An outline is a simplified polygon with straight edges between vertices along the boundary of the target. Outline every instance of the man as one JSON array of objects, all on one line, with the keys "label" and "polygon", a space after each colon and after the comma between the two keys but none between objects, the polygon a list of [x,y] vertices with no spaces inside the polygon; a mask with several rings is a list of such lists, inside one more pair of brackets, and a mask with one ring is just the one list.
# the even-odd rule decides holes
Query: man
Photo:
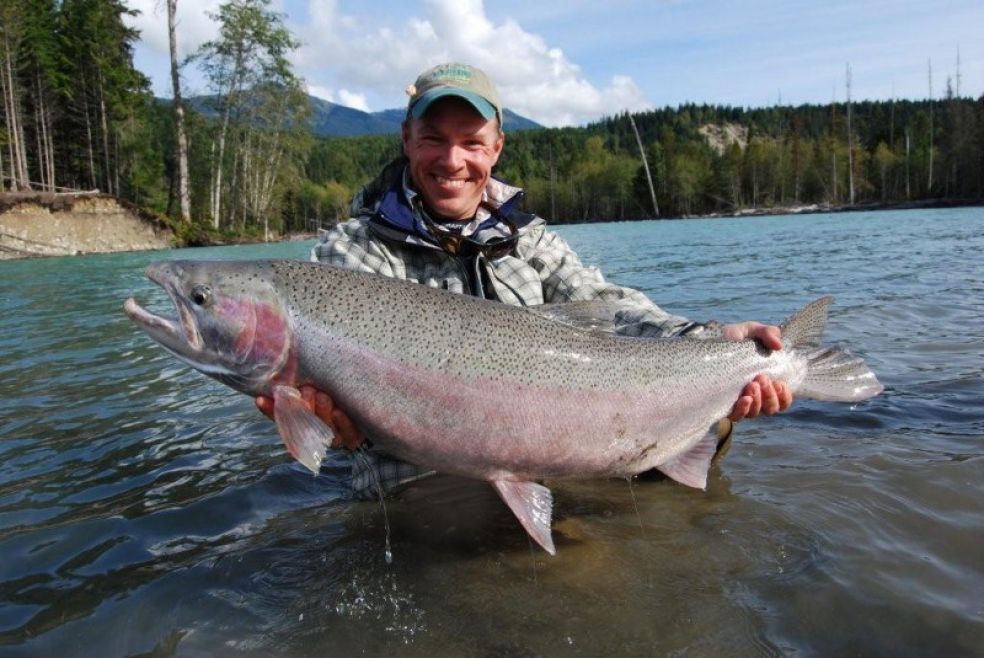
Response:
[{"label": "man", "polygon": [[[503,148],[502,107],[495,88],[483,72],[465,64],[442,64],[424,72],[407,91],[410,97],[402,134],[404,157],[391,163],[353,199],[351,220],[336,227],[313,248],[312,258],[329,264],[410,280],[427,285],[521,306],[599,299],[619,304],[613,320],[617,333],[634,336],[683,336],[695,339],[712,333],[707,326],[668,314],[639,292],[607,283],[595,268],[585,267],[562,238],[546,229],[543,219],[517,209],[523,192],[490,176]],[[762,375],[745,387],[729,416],[731,422],[786,410],[793,400],[786,383]],[[303,386],[302,394],[311,409],[336,431],[335,447],[358,448],[365,440],[343,410],[335,408],[329,394]],[[757,339],[770,349],[781,349],[780,329],[753,321],[719,327],[721,335],[732,340]],[[386,491],[427,474],[415,466],[370,453]],[[359,493],[372,489],[373,469],[366,463],[356,463],[352,487]],[[272,418],[272,400],[258,397],[259,409]],[[722,441],[730,434],[731,424],[725,421],[719,431]],[[441,331],[440,318],[434,318],[434,331]]]}]

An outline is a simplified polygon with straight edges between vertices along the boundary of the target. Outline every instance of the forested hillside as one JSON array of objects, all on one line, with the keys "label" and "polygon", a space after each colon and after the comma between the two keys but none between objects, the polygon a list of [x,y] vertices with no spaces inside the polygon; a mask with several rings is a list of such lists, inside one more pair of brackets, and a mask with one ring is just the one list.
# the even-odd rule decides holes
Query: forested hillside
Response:
[{"label": "forested hillside", "polygon": [[[633,115],[652,174],[659,216],[679,216],[780,206],[892,203],[930,199],[984,199],[984,97],[974,101],[951,96],[939,101],[854,102],[849,134],[844,104],[753,109],[689,105]],[[657,215],[652,202],[629,117],[622,114],[582,129],[538,131],[511,136],[500,169],[502,175],[522,183],[528,189],[528,202],[538,212],[571,222],[603,218],[630,219]]]},{"label": "forested hillside", "polygon": [[[852,144],[850,160],[844,104],[748,109],[692,105],[634,114],[633,118],[643,143],[655,188],[657,205],[654,209],[629,116],[618,116],[581,128],[547,129],[509,133],[496,175],[526,188],[526,208],[559,222],[668,217],[816,204],[849,205],[853,176],[854,204],[895,203],[932,199],[977,200],[984,198],[984,98],[975,101],[950,97],[939,101],[861,102],[852,106]],[[298,211],[310,216],[343,211],[344,199],[400,150],[396,136],[320,140],[314,145],[306,167],[307,180]]]},{"label": "forested hillside", "polygon": [[100,190],[145,203],[160,203],[160,183],[167,177],[156,139],[164,127],[156,124],[147,93],[148,79],[133,67],[131,46],[137,35],[125,27],[120,17],[128,11],[123,3],[113,0],[3,0],[0,4],[0,92],[3,98],[3,122],[0,126],[0,172],[6,189],[63,187]]},{"label": "forested hillside", "polygon": [[[0,172],[5,190],[100,189],[174,218],[179,232],[192,240],[225,234],[301,231],[345,217],[351,195],[399,151],[399,136],[317,137],[306,128],[311,109],[302,81],[291,70],[288,57],[298,44],[266,0],[234,0],[222,4],[215,15],[221,34],[196,52],[192,63],[205,73],[212,105],[204,115],[182,104],[188,167],[188,221],[181,223],[180,153],[174,106],[153,100],[146,77],[133,67],[132,46],[138,35],[125,27],[126,3],[116,0],[4,0],[0,5],[0,84],[3,112],[0,128]],[[935,201],[974,202],[984,198],[984,97],[979,90],[959,95],[947,81],[941,98],[755,109],[690,105],[633,114],[638,141],[628,114],[618,115],[584,127],[510,132],[496,174],[527,189],[527,208],[558,222],[669,217],[815,204],[848,205]],[[640,154],[639,141],[651,175],[652,195]]]}]

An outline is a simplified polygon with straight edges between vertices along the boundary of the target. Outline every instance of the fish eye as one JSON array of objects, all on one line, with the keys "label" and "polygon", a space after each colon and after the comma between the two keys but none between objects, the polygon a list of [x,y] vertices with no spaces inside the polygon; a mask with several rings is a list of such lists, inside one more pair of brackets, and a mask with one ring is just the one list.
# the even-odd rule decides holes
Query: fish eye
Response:
[{"label": "fish eye", "polygon": [[204,306],[210,302],[212,297],[212,292],[209,286],[205,285],[198,285],[192,289],[190,297],[195,304],[200,306]]}]

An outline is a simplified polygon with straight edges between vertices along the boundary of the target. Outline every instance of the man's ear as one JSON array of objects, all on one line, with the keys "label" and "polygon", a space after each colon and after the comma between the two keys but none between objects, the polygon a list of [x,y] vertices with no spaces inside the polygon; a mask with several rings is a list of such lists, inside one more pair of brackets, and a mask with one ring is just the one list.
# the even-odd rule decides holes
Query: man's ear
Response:
[{"label": "man's ear", "polygon": [[401,125],[401,137],[403,153],[405,155],[407,155],[408,148],[407,147],[410,138],[411,130],[411,119],[407,118]]},{"label": "man's ear", "polygon": [[493,160],[492,165],[494,166],[497,162],[503,150],[505,138],[505,134],[500,130],[497,137],[496,141],[493,146]]}]

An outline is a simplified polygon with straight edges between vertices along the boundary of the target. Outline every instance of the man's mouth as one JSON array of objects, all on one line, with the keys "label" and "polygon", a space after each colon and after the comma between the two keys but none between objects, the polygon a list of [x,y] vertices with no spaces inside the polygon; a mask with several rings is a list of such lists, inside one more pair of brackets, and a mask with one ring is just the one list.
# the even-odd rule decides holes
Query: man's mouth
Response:
[{"label": "man's mouth", "polygon": [[455,189],[460,189],[464,187],[472,180],[468,178],[449,178],[437,175],[433,175],[433,178],[440,186]]}]

